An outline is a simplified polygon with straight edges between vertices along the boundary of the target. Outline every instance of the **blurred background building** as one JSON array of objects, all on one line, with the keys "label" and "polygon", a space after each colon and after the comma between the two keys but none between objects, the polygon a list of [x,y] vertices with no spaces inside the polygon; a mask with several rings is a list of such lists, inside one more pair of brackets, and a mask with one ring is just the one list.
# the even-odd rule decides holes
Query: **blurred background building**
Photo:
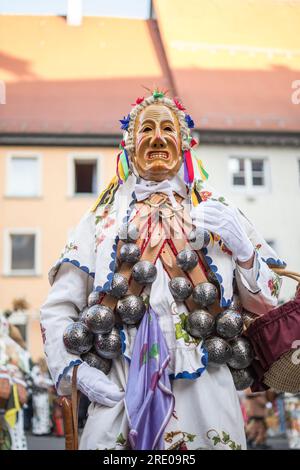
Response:
[{"label": "blurred background building", "polygon": [[[0,310],[13,310],[12,322],[19,325],[34,358],[40,357],[42,347],[39,322],[39,308],[49,289],[47,273],[60,254],[68,236],[79,220],[114,174],[116,156],[121,134],[118,120],[127,114],[136,97],[148,93],[143,87],[169,89],[169,95],[179,97],[195,121],[195,135],[200,142],[198,151],[210,176],[210,183],[242,209],[286,261],[290,269],[299,270],[300,264],[300,70],[300,1],[270,0],[151,0],[112,1],[74,0],[49,2],[0,0],[0,80],[7,101],[0,108]],[[290,299],[295,289],[294,284],[287,281],[282,289],[282,300]]]}]

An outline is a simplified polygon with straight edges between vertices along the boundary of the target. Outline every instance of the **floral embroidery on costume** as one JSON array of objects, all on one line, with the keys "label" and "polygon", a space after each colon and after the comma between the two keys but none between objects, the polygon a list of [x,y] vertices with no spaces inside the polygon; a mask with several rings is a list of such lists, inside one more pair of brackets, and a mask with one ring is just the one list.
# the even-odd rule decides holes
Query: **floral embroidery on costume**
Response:
[{"label": "floral embroidery on costume", "polygon": [[145,343],[142,348],[140,354],[140,369],[149,359],[153,358],[154,359],[158,359],[159,355],[159,347],[158,343],[154,343],[152,344],[150,350],[149,348],[149,344],[147,343]]},{"label": "floral embroidery on costume", "polygon": [[222,431],[222,437],[219,432],[214,429],[212,429],[207,432],[207,437],[213,441],[214,446],[221,444],[227,445],[231,450],[241,450],[241,445],[237,443],[230,438],[230,434],[225,432],[226,431]]},{"label": "floral embroidery on costume", "polygon": [[[129,445],[122,432],[120,432],[117,437],[115,442],[115,446],[110,448],[105,448],[104,450],[109,450],[109,451],[114,450],[127,450],[129,449]],[[99,447],[95,450],[103,450],[102,448]]]},{"label": "floral embroidery on costume", "polygon": [[188,446],[186,444],[194,441],[197,436],[196,434],[192,434],[187,432],[177,431],[169,431],[164,434],[164,440],[167,444],[168,451],[169,450],[188,450]]},{"label": "floral embroidery on costume", "polygon": [[126,443],[127,442],[122,433],[121,433],[117,436],[116,443],[116,444],[120,444],[124,446]]},{"label": "floral embroidery on costume", "polygon": [[66,245],[65,246],[64,250],[61,255],[60,258],[66,257],[65,256],[66,254],[72,251],[77,251],[78,249],[78,245],[77,245],[73,242],[71,242]]},{"label": "floral embroidery on costume", "polygon": [[176,340],[178,340],[182,338],[184,340],[185,344],[194,344],[198,345],[200,341],[200,339],[194,338],[187,333],[186,328],[186,323],[188,316],[188,314],[182,313],[180,314],[179,315],[180,321],[174,323],[175,327],[175,334]]},{"label": "floral embroidery on costume", "polygon": [[213,194],[209,191],[200,191],[200,194],[202,201],[207,201],[212,195]]},{"label": "floral embroidery on costume", "polygon": [[271,294],[271,296],[278,297],[280,289],[281,283],[280,279],[277,275],[268,281],[268,286],[270,290]]},{"label": "floral embroidery on costume", "polygon": [[96,235],[95,238],[95,242],[96,250],[103,241],[107,238],[108,234],[108,230],[114,225],[116,221],[114,218],[109,217],[108,216],[106,220],[107,213],[105,217],[100,217],[98,218],[103,220],[103,224],[101,228],[101,231],[99,236]]}]

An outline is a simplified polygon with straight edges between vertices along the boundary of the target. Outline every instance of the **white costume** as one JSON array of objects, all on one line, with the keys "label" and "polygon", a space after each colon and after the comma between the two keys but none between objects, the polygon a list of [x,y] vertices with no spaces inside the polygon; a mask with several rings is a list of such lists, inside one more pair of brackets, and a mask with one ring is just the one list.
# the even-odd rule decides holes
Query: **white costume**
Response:
[{"label": "white costume", "polygon": [[[165,449],[171,448],[179,442],[184,442],[187,449],[228,449],[245,448],[244,424],[237,394],[228,366],[208,366],[201,341],[194,340],[182,330],[182,319],[187,312],[185,304],[175,301],[168,287],[169,278],[159,258],[156,263],[157,276],[148,293],[150,306],[155,311],[169,350],[170,358],[168,369],[175,401],[175,410],[164,432]],[[70,373],[73,365],[81,362],[81,358],[68,353],[65,349],[62,338],[64,330],[69,323],[78,319],[79,312],[86,306],[89,293],[96,288],[104,290],[113,273],[116,248],[114,242],[118,227],[126,215],[131,220],[135,214],[134,204],[136,199],[143,200],[151,193],[158,191],[169,195],[170,202],[174,204],[174,192],[186,198],[187,194],[182,177],[178,174],[173,180],[161,183],[138,181],[134,175],[130,175],[126,183],[119,188],[109,214],[105,213],[101,205],[93,212],[88,213],[83,219],[60,259],[50,273],[51,289],[48,297],[41,309],[41,320],[48,366],[59,394],[70,394]],[[280,285],[279,278],[269,268],[266,262],[272,260],[273,264],[283,265],[274,252],[258,234],[247,219],[240,216],[244,228],[255,250],[254,267],[248,270],[241,268],[219,243],[210,244],[204,252],[206,260],[219,281],[221,295],[220,306],[229,307],[233,294],[233,282],[235,278],[243,307],[251,312],[262,314],[276,306],[278,290],[273,285]],[[128,448],[128,422],[123,400],[110,407],[92,403],[89,408],[89,416],[80,443],[80,449],[119,449]],[[125,391],[136,329],[123,326],[123,355],[115,360],[108,376],[121,390]],[[224,201],[202,182],[201,188],[203,195],[213,200]]]}]

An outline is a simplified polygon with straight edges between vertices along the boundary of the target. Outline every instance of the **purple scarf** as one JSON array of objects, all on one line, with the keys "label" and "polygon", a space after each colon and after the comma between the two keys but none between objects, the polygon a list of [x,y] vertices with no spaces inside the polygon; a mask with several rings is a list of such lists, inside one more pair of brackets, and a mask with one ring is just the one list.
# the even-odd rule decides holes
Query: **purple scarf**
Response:
[{"label": "purple scarf", "polygon": [[130,367],[125,399],[125,403],[127,415],[129,422],[129,439],[132,449],[137,450],[164,450],[163,435],[164,430],[171,417],[174,407],[174,396],[172,393],[169,377],[166,369],[170,359],[165,339],[160,328],[156,314],[150,307],[144,316],[137,333],[134,344]]}]

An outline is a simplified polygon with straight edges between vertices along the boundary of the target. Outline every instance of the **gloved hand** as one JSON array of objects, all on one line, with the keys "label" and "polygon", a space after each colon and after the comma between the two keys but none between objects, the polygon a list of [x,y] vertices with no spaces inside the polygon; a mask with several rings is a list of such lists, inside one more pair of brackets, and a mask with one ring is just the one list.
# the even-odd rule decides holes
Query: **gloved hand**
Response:
[{"label": "gloved hand", "polygon": [[112,407],[118,402],[122,400],[125,394],[101,371],[95,368],[89,366],[87,363],[83,362],[78,368],[77,373],[77,388],[88,397],[91,402],[96,402],[105,406]]},{"label": "gloved hand", "polygon": [[208,200],[198,205],[195,214],[198,224],[203,225],[204,229],[205,229],[220,236],[227,248],[232,252],[234,259],[244,262],[248,261],[252,256],[254,252],[253,246],[239,220],[238,210],[235,208],[227,206],[217,201]]}]

